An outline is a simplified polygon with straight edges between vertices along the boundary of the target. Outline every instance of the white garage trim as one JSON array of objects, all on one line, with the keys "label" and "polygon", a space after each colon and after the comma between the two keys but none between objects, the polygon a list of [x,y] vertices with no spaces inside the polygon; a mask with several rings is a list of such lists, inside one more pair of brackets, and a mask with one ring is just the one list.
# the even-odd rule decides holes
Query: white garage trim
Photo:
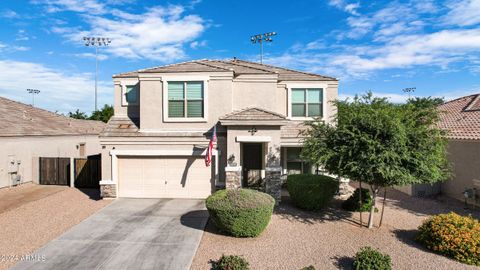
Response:
[{"label": "white garage trim", "polygon": [[[111,169],[112,181],[116,186],[116,190],[117,198],[119,193],[118,168],[118,156],[205,156],[207,148],[202,150],[147,150],[110,150],[111,160]],[[218,156],[220,151],[213,149],[212,155],[215,156],[215,185],[217,185],[219,176],[218,169]]]}]

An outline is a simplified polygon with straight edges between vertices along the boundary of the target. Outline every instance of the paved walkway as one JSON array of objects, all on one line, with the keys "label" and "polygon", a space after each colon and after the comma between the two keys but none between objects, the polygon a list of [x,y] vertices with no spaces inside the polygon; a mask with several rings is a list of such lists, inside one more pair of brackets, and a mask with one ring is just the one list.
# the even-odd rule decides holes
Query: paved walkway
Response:
[{"label": "paved walkway", "polygon": [[35,258],[45,261],[24,261],[16,265],[13,269],[157,269],[189,269],[202,236],[208,217],[203,200],[157,199],[117,199],[113,203],[101,210],[67,232],[57,239],[52,241],[35,252]]},{"label": "paved walkway", "polygon": [[2,213],[16,208],[27,203],[41,199],[47,197],[51,195],[69,188],[65,186],[58,186],[38,185],[31,183],[22,184],[22,185],[9,188],[4,188],[0,189],[0,213]]}]

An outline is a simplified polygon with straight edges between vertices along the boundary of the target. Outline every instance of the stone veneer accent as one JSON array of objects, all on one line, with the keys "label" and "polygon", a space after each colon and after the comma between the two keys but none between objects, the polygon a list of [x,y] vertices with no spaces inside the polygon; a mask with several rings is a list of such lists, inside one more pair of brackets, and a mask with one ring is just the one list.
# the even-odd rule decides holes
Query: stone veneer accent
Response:
[{"label": "stone veneer accent", "polygon": [[275,199],[275,205],[279,204],[281,200],[281,195],[282,181],[281,177],[282,167],[278,166],[276,167],[266,167],[265,172],[265,192],[270,195]]},{"label": "stone veneer accent", "polygon": [[226,189],[234,189],[241,188],[241,177],[242,167],[240,166],[226,166],[225,169],[226,177],[225,181]]},{"label": "stone veneer accent", "polygon": [[105,199],[112,198],[116,198],[116,184],[111,181],[101,181],[100,184],[100,196]]},{"label": "stone veneer accent", "polygon": [[350,195],[352,195],[354,191],[354,188],[348,183],[350,182],[349,179],[339,177],[337,178],[339,181],[339,190],[338,195],[344,197],[350,197]]}]

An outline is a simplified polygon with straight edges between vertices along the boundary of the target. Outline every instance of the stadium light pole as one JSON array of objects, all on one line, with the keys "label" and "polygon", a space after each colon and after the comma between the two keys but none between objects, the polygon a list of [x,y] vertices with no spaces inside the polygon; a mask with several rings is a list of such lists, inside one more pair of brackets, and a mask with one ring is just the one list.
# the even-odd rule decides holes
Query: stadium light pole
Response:
[{"label": "stadium light pole", "polygon": [[263,63],[263,42],[272,42],[272,36],[274,36],[278,33],[274,32],[267,32],[269,33],[259,34],[251,36],[250,41],[251,39],[252,44],[259,43],[261,52],[260,53],[260,61],[262,65]]},{"label": "stadium light pole", "polygon": [[416,87],[408,87],[410,88],[405,88],[402,90],[404,93],[408,93],[408,99],[410,99],[410,94],[414,92],[416,89]]},{"label": "stadium light pole", "polygon": [[26,89],[29,94],[32,94],[32,106],[35,106],[34,99],[35,95],[40,93],[40,90],[36,89]]},{"label": "stadium light pole", "polygon": [[98,109],[97,99],[98,91],[98,48],[102,46],[107,46],[111,43],[111,39],[106,37],[83,37],[83,39],[85,46],[89,47],[90,46],[94,46],[95,48],[95,61],[96,65],[95,76],[95,111],[99,110]]}]

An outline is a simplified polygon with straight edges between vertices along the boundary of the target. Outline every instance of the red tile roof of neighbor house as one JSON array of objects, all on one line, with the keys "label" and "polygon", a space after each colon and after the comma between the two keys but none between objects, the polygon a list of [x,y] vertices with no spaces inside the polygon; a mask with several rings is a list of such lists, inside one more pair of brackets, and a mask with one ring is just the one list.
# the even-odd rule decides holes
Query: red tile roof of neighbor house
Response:
[{"label": "red tile roof of neighbor house", "polygon": [[0,137],[29,136],[48,136],[71,135],[83,135],[98,134],[104,129],[105,125],[102,121],[80,120],[68,117],[29,105],[15,101],[6,98],[0,97]]},{"label": "red tile roof of neighbor house", "polygon": [[445,103],[437,107],[442,111],[441,116],[440,127],[448,131],[448,138],[453,139],[459,139],[480,140],[480,94],[473,95],[462,97]]},{"label": "red tile roof of neighbor house", "polygon": [[265,75],[277,75],[279,81],[337,81],[336,78],[300,71],[293,70],[281,67],[257,63],[238,59],[224,60],[212,60],[205,59],[201,60],[196,60],[144,69],[131,72],[122,73],[114,75],[113,78],[133,77],[137,77],[139,73],[166,73],[189,72],[233,72],[235,76],[246,74]]}]

